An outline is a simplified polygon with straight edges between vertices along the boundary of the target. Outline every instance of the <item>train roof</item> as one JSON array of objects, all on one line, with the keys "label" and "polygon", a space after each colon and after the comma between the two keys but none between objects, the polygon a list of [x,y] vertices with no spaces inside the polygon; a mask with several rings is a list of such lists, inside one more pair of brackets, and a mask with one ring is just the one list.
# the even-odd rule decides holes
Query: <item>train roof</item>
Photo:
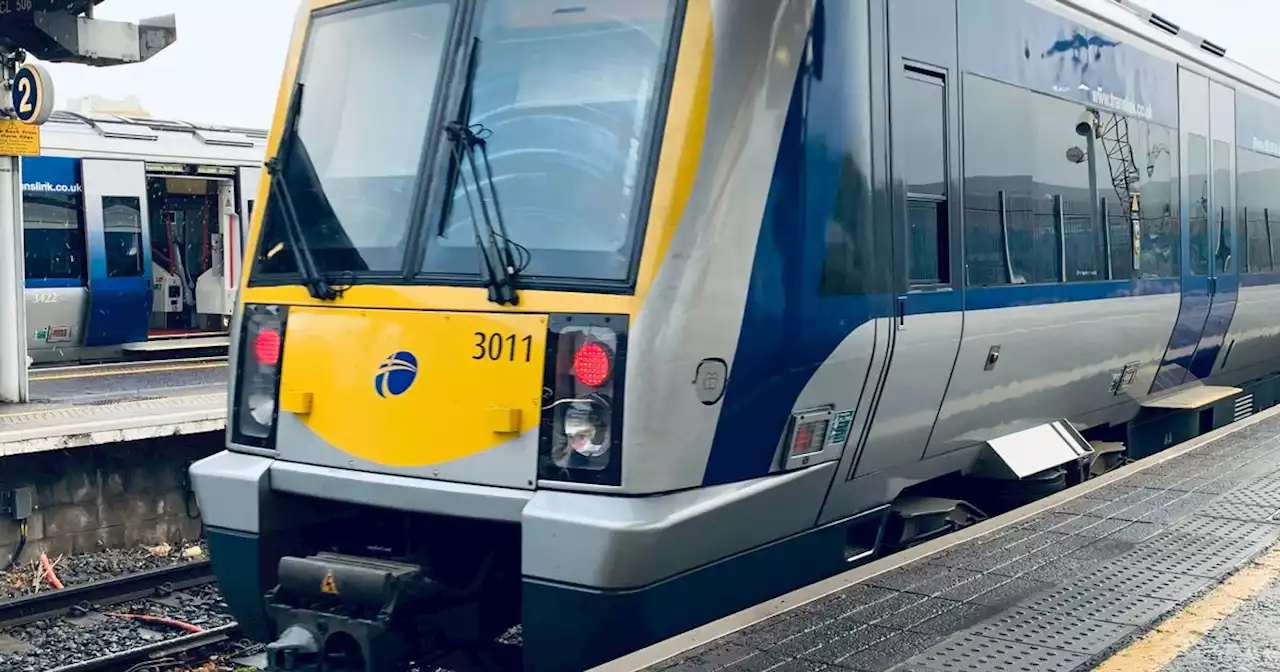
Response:
[{"label": "train roof", "polygon": [[41,155],[83,158],[118,158],[159,162],[259,164],[265,159],[268,131],[261,129],[193,123],[182,121],[100,114],[84,114],[61,110],[55,111],[42,128]]},{"label": "train roof", "polygon": [[1144,39],[1202,67],[1242,83],[1272,98],[1280,98],[1280,81],[1244,64],[1227,57],[1225,47],[1184,28],[1179,25],[1131,0],[1053,0],[1057,5],[1071,8]]}]

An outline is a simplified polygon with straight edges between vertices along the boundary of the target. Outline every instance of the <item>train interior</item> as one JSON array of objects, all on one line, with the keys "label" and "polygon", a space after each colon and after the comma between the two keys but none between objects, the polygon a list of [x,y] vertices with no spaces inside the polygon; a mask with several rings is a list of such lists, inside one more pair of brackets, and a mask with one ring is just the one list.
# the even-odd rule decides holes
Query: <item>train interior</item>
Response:
[{"label": "train interior", "polygon": [[233,203],[234,185],[232,179],[188,176],[148,175],[147,180],[151,250],[153,303],[148,338],[171,338],[204,333],[225,331],[222,304],[225,299],[223,276],[223,237],[219,224],[226,215],[223,203]]}]

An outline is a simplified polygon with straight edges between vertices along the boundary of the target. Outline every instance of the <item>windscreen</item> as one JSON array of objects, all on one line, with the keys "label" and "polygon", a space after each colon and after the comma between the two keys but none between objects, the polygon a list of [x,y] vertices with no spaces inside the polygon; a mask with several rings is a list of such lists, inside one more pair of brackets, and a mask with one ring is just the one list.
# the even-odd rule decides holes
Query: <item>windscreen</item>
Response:
[{"label": "windscreen", "polygon": [[[647,210],[644,195],[657,149],[663,84],[667,77],[677,0],[480,0],[474,4],[433,0],[386,0],[338,7],[313,17],[307,35],[290,120],[281,136],[280,155],[254,269],[255,276],[297,272],[286,229],[294,219],[319,272],[360,282],[363,274],[404,274],[421,284],[469,284],[482,281],[476,230],[485,218],[500,215],[510,244],[520,250],[519,285],[532,288],[545,279],[626,284],[633,276]],[[484,138],[486,159],[475,166],[455,150],[446,129],[460,115],[445,91],[459,91],[470,77],[464,117],[476,136]],[[474,44],[475,64],[442,82],[445,64]],[[446,170],[429,171],[437,152],[452,154]],[[471,27],[469,36],[451,35],[454,25]],[[454,11],[474,12],[470,21],[455,20]],[[477,200],[480,193],[498,198],[486,207]],[[443,185],[444,199],[426,199]]]},{"label": "windscreen", "polygon": [[[281,142],[281,174],[304,237],[321,272],[400,272],[411,224],[411,211],[453,9],[452,3],[435,0],[392,0],[371,5],[344,6],[312,18],[299,74],[296,126]],[[282,209],[286,198],[271,198],[256,270],[261,273],[291,273],[297,271],[285,234]]]},{"label": "windscreen", "polygon": [[[483,4],[469,124],[486,139],[494,190],[510,240],[529,251],[522,275],[623,282],[629,278],[646,211],[641,198],[654,148],[657,104],[667,62],[674,1],[668,0],[491,0]],[[441,228],[426,243],[425,273],[474,273],[477,256],[473,219],[479,217],[477,188],[488,195],[487,171],[482,167],[475,180],[464,161]]]}]

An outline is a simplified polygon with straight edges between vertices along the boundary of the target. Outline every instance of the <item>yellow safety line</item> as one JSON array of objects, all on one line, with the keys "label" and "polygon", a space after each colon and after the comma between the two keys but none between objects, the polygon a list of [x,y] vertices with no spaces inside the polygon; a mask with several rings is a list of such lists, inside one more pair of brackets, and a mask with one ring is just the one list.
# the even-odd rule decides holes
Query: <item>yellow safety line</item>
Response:
[{"label": "yellow safety line", "polygon": [[162,372],[183,371],[188,371],[226,367],[228,363],[220,362],[196,364],[163,366],[151,368],[137,368],[101,371],[94,372],[90,371],[73,373],[49,375],[43,376],[35,375],[30,377],[31,382],[44,381],[74,379],[104,377],[126,375],[137,375]]},{"label": "yellow safety line", "polygon": [[[0,420],[38,415],[52,414],[61,411],[73,410],[82,407],[73,404],[63,406],[6,414],[0,414]],[[118,403],[123,404],[141,401],[151,402],[154,401],[176,401],[201,397],[205,397],[216,393],[206,392],[196,394],[168,396],[161,399],[141,399],[137,400],[129,399],[123,399]],[[103,408],[112,408],[109,406],[100,406]]]},{"label": "yellow safety line", "polygon": [[1217,588],[1184,608],[1176,615],[1096,668],[1094,672],[1158,672],[1185,651],[1196,645],[1216,626],[1244,603],[1254,598],[1280,576],[1280,545],[1277,545],[1229,578]]}]

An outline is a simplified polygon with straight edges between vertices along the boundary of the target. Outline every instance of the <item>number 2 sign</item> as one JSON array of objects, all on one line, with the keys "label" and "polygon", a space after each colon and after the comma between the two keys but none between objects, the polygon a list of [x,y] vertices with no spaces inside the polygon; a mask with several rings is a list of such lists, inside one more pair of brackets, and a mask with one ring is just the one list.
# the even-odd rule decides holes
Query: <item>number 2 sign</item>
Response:
[{"label": "number 2 sign", "polygon": [[28,63],[21,66],[15,74],[10,92],[11,102],[16,118],[21,122],[32,125],[40,125],[46,122],[52,114],[55,102],[53,84],[48,72],[43,66],[35,63]]}]

